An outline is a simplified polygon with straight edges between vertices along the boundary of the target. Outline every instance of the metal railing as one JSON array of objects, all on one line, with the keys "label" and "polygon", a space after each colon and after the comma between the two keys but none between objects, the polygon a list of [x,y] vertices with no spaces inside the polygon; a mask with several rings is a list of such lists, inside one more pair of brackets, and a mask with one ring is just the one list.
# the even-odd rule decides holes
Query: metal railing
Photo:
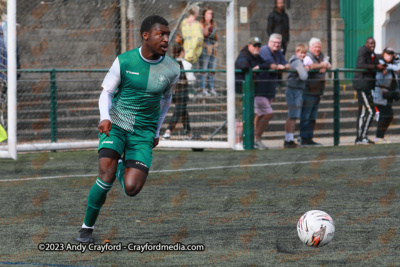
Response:
[{"label": "metal railing", "polygon": [[[253,149],[254,143],[254,87],[253,72],[278,72],[282,73],[289,72],[295,72],[295,70],[280,71],[272,70],[251,70],[243,71],[236,68],[235,73],[244,73],[245,79],[243,82],[243,144],[245,149]],[[20,73],[49,73],[50,89],[50,116],[51,142],[58,142],[58,130],[57,107],[58,100],[57,95],[57,73],[104,73],[108,72],[108,69],[24,69],[17,72]],[[335,146],[339,145],[340,133],[340,86],[339,73],[358,72],[365,72],[368,70],[352,69],[334,69],[332,70],[327,70],[327,73],[333,73],[333,88],[334,96],[333,100],[334,110],[334,122],[333,137]],[[194,69],[192,70],[182,70],[182,72],[205,73],[226,73],[226,70],[208,70]],[[7,70],[0,70],[5,72]]]}]

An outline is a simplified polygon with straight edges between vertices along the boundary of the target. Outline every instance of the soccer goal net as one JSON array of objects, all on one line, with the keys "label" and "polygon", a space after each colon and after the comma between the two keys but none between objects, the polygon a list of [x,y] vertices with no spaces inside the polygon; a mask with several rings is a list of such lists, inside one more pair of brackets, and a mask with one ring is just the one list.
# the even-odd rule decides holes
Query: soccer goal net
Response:
[{"label": "soccer goal net", "polygon": [[[165,18],[169,22],[171,31],[169,56],[176,43],[175,37],[180,30],[179,24],[187,18],[189,9],[194,5],[200,8],[199,20],[207,6],[211,7],[218,37],[218,46],[212,54],[215,58],[215,66],[209,66],[207,72],[215,69],[215,73],[194,73],[195,78],[188,83],[188,97],[186,110],[189,116],[190,132],[180,118],[171,132],[170,137],[160,141],[160,147],[193,148],[228,148],[233,146],[235,137],[234,128],[234,6],[233,0],[192,1],[168,0],[115,0],[67,1],[59,0],[37,1],[26,1],[8,0],[8,5],[12,4],[16,5],[16,32],[8,31],[8,37],[13,34],[17,44],[18,62],[22,70],[13,91],[9,86],[7,98],[16,100],[16,106],[6,105],[4,116],[8,139],[0,143],[0,156],[4,158],[15,145],[17,151],[50,150],[97,147],[99,115],[98,103],[103,79],[115,58],[120,54],[141,45],[140,24],[147,16],[156,14]],[[162,139],[170,123],[176,119],[174,112],[179,106],[173,101],[160,132],[160,139]],[[202,66],[198,63],[193,65],[193,69],[198,69]],[[10,108],[16,112],[10,116]],[[201,82],[204,77],[204,87]],[[210,84],[213,79],[214,85]]]}]

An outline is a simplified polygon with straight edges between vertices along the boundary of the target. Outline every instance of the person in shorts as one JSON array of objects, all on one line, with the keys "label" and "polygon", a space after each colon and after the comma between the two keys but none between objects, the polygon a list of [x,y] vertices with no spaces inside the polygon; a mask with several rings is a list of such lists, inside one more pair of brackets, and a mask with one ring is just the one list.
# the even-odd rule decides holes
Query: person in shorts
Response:
[{"label": "person in shorts", "polygon": [[309,68],[304,66],[303,61],[306,55],[308,50],[307,45],[301,43],[296,46],[295,55],[292,56],[289,61],[291,71],[292,70],[296,70],[296,72],[290,72],[288,76],[288,82],[286,92],[286,100],[288,108],[288,115],[285,126],[285,133],[284,148],[297,148],[298,146],[294,141],[294,133],[296,120],[300,118],[303,103],[302,99],[302,95],[305,88],[305,82],[308,77],[308,72]]},{"label": "person in shorts", "polygon": [[[255,35],[254,37],[250,38],[247,44],[241,49],[239,54],[235,62],[235,69],[240,69],[243,71],[263,69],[269,69],[270,65],[262,59],[259,55],[261,47],[261,39]],[[235,146],[235,150],[243,150],[242,133],[243,133],[242,110],[243,110],[242,103],[243,91],[242,93],[243,82],[245,79],[245,72],[235,73],[235,90],[236,94],[235,99],[235,119],[236,117],[235,126],[236,137]],[[253,80],[259,80],[261,73],[257,72],[253,72]]]},{"label": "person in shorts", "polygon": [[[279,79],[279,74],[276,72],[262,72],[260,76],[260,80],[255,80],[255,97],[254,101],[255,117],[255,139],[254,148],[259,149],[268,149],[262,142],[262,135],[268,126],[269,123],[273,116],[272,101],[275,97],[276,93],[276,89]],[[261,58],[267,63],[272,70],[285,70],[289,69],[289,65],[285,59],[281,50],[282,36],[279,34],[275,33],[270,36],[267,46],[266,44],[261,48],[260,53]]]}]

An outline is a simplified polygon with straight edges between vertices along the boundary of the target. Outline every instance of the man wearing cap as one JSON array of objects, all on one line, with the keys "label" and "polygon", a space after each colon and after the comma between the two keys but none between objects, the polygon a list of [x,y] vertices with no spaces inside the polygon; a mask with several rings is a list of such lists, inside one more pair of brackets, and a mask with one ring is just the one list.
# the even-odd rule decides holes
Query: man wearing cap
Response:
[{"label": "man wearing cap", "polygon": [[[275,97],[277,84],[279,79],[279,73],[263,72],[260,75],[260,81],[255,83],[255,143],[254,147],[258,149],[268,149],[262,142],[262,135],[273,116],[272,101]],[[288,63],[285,59],[281,49],[282,35],[275,33],[270,36],[268,44],[263,46],[260,50],[260,55],[270,69],[277,70],[286,70],[290,67]]]},{"label": "man wearing cap", "polygon": [[[270,64],[262,59],[259,55],[261,47],[261,41],[259,37],[251,37],[247,45],[242,48],[235,63],[235,69],[240,69],[244,71],[251,69],[255,70],[260,69],[270,69]],[[237,95],[236,100],[236,130],[237,135],[235,149],[242,149],[242,124],[241,120],[242,114],[241,112],[242,108],[242,83],[245,78],[245,73],[236,73],[236,77],[235,90]],[[260,73],[253,73],[253,80],[260,80]]]},{"label": "man wearing cap", "polygon": [[374,70],[384,70],[385,66],[379,63],[374,52],[375,46],[375,40],[371,37],[366,39],[366,44],[359,48],[356,66],[357,69],[366,69],[370,71],[366,72],[357,72],[354,74],[353,85],[354,89],[357,91],[358,105],[357,126],[356,124],[357,134],[355,144],[362,145],[374,144],[374,142],[368,139],[367,134],[375,112],[375,109],[371,92],[375,86],[375,74]]}]

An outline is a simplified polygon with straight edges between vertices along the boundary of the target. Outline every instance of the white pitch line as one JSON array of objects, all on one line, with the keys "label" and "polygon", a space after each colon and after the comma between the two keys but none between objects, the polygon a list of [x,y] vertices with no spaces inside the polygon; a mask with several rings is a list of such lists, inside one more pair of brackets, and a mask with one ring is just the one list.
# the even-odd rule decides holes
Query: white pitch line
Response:
[{"label": "white pitch line", "polygon": [[14,179],[10,179],[0,180],[0,182],[5,182],[22,181],[38,180],[55,179],[66,178],[83,177],[97,176],[97,174],[87,174],[85,175],[68,175],[56,176],[40,177],[24,178]]},{"label": "white pitch line", "polygon": [[[315,160],[290,162],[286,162],[268,163],[259,164],[243,165],[245,164],[226,166],[220,166],[201,168],[176,169],[174,170],[160,170],[150,171],[150,173],[173,172],[199,171],[200,170],[210,170],[230,168],[256,167],[276,166],[294,164],[305,164],[325,162],[333,162],[352,161],[356,161],[372,159],[396,158],[400,157],[400,156],[376,156],[374,157],[348,158],[339,159],[321,160]],[[0,180],[0,182],[28,181],[31,180],[39,180],[56,179],[65,178],[84,177],[97,176],[97,174],[86,174],[84,175],[68,175],[58,176],[38,177],[26,178],[12,179],[8,179]]]}]

